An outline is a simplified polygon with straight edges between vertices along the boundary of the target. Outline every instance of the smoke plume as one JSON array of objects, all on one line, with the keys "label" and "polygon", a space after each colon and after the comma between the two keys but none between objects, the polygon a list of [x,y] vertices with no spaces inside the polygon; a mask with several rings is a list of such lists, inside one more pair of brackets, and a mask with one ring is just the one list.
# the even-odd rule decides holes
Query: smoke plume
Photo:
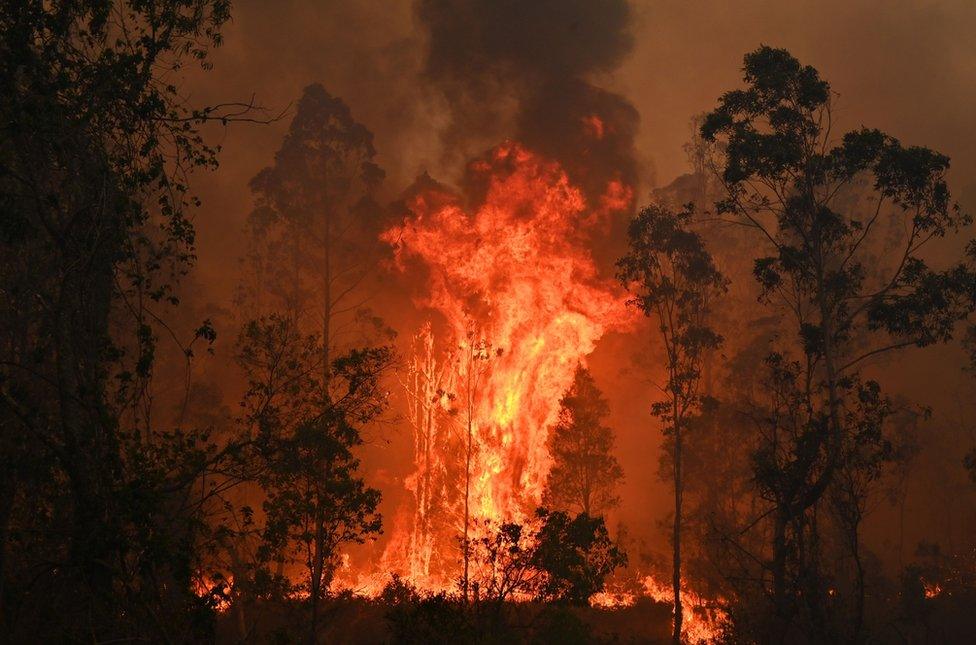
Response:
[{"label": "smoke plume", "polygon": [[612,73],[632,48],[630,6],[624,1],[548,0],[529,2],[482,0],[418,0],[415,13],[428,34],[428,51],[422,74],[445,101],[451,118],[443,133],[448,154],[470,156],[505,138],[514,138],[538,152],[561,163],[573,181],[581,185],[591,200],[601,195],[614,179],[632,187],[638,179],[634,140],[639,119],[637,110],[623,97],[598,87],[595,81]]}]

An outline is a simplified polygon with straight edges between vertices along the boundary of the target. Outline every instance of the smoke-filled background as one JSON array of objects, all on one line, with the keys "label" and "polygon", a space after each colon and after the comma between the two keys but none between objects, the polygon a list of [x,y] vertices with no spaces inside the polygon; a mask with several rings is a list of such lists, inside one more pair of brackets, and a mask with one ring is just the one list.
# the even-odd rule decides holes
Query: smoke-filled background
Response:
[{"label": "smoke-filled background", "polygon": [[[763,44],[786,48],[804,63],[816,67],[838,95],[835,113],[838,132],[863,125],[882,129],[906,143],[930,146],[952,157],[950,184],[963,206],[976,207],[976,147],[970,122],[976,110],[976,52],[968,45],[976,23],[976,7],[966,2],[858,3],[539,1],[309,3],[238,1],[212,72],[189,80],[190,99],[198,104],[251,96],[274,113],[291,105],[309,83],[319,82],[349,105],[355,118],[374,132],[378,164],[387,172],[380,197],[391,202],[424,171],[445,184],[463,184],[465,162],[509,137],[561,162],[575,181],[594,199],[614,177],[633,187],[636,206],[648,202],[652,192],[691,170],[683,146],[692,136],[691,118],[713,107],[719,94],[741,83],[741,55]],[[976,442],[971,377],[962,371],[964,354],[952,345],[899,357],[895,391],[936,410],[921,432],[925,443],[903,507],[879,506],[868,528],[873,547],[894,560],[922,539],[952,545],[972,534],[975,520],[972,490],[960,465],[963,452]],[[199,311],[228,322],[244,239],[244,222],[253,205],[247,182],[272,160],[292,115],[267,126],[232,126],[215,133],[222,145],[220,169],[196,183],[204,206],[196,213],[198,263],[188,294]],[[630,355],[640,338],[614,332],[603,339],[589,361],[598,385],[609,395],[617,456],[627,477],[609,524],[620,522],[658,548],[666,549],[666,533],[659,525],[669,512],[668,485],[659,478],[660,433],[649,415],[650,390]],[[392,516],[402,478],[410,471],[409,431],[394,419],[370,432],[362,460],[372,483],[384,491],[383,514]],[[618,220],[594,243],[593,254],[608,278],[624,241]],[[219,337],[214,355],[197,366],[200,378],[216,378],[232,360],[233,332]],[[416,315],[395,309],[407,301],[399,296],[383,311],[389,324],[405,335],[414,332]],[[598,114],[607,136],[586,139],[582,121]],[[230,379],[221,392],[224,404],[233,408],[239,391]],[[897,546],[894,530],[900,521],[906,531]]]},{"label": "smoke-filled background", "polygon": [[425,0],[334,2],[231,0],[46,2],[20,0],[0,10],[0,317],[0,641],[407,642],[970,642],[976,613],[976,186],[974,7],[968,2],[660,2],[632,0]]}]

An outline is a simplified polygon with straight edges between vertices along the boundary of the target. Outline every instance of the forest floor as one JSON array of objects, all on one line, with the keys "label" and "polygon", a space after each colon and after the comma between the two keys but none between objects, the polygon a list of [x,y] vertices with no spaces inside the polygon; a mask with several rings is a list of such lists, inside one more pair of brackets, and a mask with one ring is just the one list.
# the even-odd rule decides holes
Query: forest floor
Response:
[{"label": "forest floor", "polygon": [[[662,644],[670,642],[670,605],[643,599],[632,606],[607,609],[590,607],[561,608],[535,603],[506,603],[503,609],[504,618],[493,619],[491,615],[482,615],[476,626],[457,624],[458,615],[445,615],[443,607],[437,610],[395,607],[381,601],[352,597],[332,600],[322,609],[318,642],[355,645],[375,645],[398,642],[462,644],[466,642],[493,643],[558,643],[562,645],[595,642]],[[217,626],[217,642],[222,643],[299,643],[307,640],[308,611],[304,603],[258,603],[243,615],[232,609],[222,613]],[[457,633],[473,627],[473,638]],[[396,622],[400,610],[399,637]],[[401,636],[405,629],[410,636]]]}]

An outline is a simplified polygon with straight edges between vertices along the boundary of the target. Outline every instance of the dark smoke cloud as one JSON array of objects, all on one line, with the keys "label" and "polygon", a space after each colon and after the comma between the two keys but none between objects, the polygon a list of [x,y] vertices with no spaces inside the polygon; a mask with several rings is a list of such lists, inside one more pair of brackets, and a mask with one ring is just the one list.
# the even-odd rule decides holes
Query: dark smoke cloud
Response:
[{"label": "dark smoke cloud", "polygon": [[[511,136],[537,151],[560,161],[592,199],[603,193],[609,180],[618,178],[634,186],[638,172],[634,143],[639,121],[638,112],[625,98],[594,85],[594,79],[613,73],[633,47],[630,5],[623,0],[544,0],[526,3],[513,0],[418,0],[415,13],[428,34],[428,51],[423,76],[446,101],[451,120],[443,133],[446,154],[464,158]],[[602,125],[587,128],[587,119],[598,117]]]}]

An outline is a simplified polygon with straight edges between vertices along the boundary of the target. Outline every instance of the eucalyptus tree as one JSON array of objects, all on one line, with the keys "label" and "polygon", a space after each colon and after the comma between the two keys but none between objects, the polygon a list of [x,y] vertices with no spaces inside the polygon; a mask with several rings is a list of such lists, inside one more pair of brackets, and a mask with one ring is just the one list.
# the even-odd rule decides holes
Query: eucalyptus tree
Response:
[{"label": "eucalyptus tree", "polygon": [[705,119],[700,132],[719,151],[716,169],[726,196],[716,204],[717,216],[753,230],[757,253],[753,270],[766,304],[787,315],[789,333],[779,339],[801,367],[799,402],[806,418],[795,441],[757,460],[757,475],[773,493],[772,595],[780,620],[790,623],[795,599],[817,604],[821,593],[801,593],[788,581],[787,562],[796,559],[803,536],[788,532],[811,524],[802,520],[837,482],[858,433],[847,416],[857,404],[861,369],[873,358],[910,347],[923,347],[952,340],[957,324],[974,310],[973,249],[938,268],[929,265],[925,252],[938,240],[958,234],[972,220],[952,201],[946,180],[949,158],[928,148],[906,145],[879,130],[862,127],[837,136],[834,125],[833,93],[814,67],[803,65],[785,50],[764,46],[744,56],[744,88],[726,92]]},{"label": "eucalyptus tree", "polygon": [[288,131],[271,165],[261,171],[249,182],[256,204],[248,219],[249,246],[240,297],[246,316],[259,317],[280,311],[296,319],[306,331],[317,330],[322,339],[322,388],[328,394],[332,356],[361,342],[364,330],[381,323],[365,310],[371,295],[365,287],[374,273],[380,248],[377,239],[383,213],[373,198],[385,174],[374,161],[376,155],[372,133],[355,119],[343,100],[328,93],[320,84],[313,84],[305,88]]},{"label": "eucalyptus tree", "polygon": [[[195,235],[189,212],[197,203],[188,185],[192,170],[215,167],[217,150],[201,137],[202,122],[255,119],[250,103],[192,108],[178,85],[179,71],[193,61],[209,68],[208,51],[219,44],[231,4],[225,0],[182,0],[166,3],[96,0],[89,2],[6,2],[0,15],[0,194],[0,441],[5,463],[0,483],[0,621],[8,639],[101,640],[146,637],[194,640],[186,631],[188,607],[207,608],[192,592],[199,505],[185,501],[199,474],[210,462],[203,437],[160,431],[139,408],[147,404],[161,310],[178,302],[177,282],[193,263]],[[212,340],[213,329],[204,324],[199,335]]]},{"label": "eucalyptus tree", "polygon": [[672,641],[680,644],[683,619],[681,601],[681,539],[683,488],[682,467],[683,435],[692,419],[700,413],[704,398],[701,391],[703,362],[707,354],[721,345],[722,337],[709,326],[710,304],[726,289],[726,281],[715,265],[700,235],[691,230],[693,213],[690,207],[676,213],[662,206],[651,206],[643,209],[631,223],[629,229],[630,252],[618,262],[619,279],[633,294],[630,303],[652,319],[664,348],[667,380],[661,389],[663,397],[652,404],[652,413],[661,420],[665,434],[669,438],[674,498],[674,513],[672,534],[674,614]]},{"label": "eucalyptus tree", "polygon": [[[249,521],[245,537],[257,538],[258,546],[246,572],[248,579],[234,582],[255,591],[260,580],[275,580],[272,564],[299,563],[307,573],[297,589],[307,592],[310,610],[309,641],[316,642],[322,601],[328,592],[339,567],[343,548],[372,538],[381,531],[381,517],[377,509],[382,494],[366,485],[355,450],[362,443],[361,428],[382,413],[388,403],[380,380],[393,361],[389,348],[354,349],[334,358],[329,371],[331,382],[328,398],[322,393],[321,335],[302,333],[294,320],[283,314],[248,322],[240,337],[238,360],[249,382],[242,404],[244,429],[254,446],[254,473],[262,492],[263,522]],[[244,513],[253,519],[254,513],[248,508]]]}]

